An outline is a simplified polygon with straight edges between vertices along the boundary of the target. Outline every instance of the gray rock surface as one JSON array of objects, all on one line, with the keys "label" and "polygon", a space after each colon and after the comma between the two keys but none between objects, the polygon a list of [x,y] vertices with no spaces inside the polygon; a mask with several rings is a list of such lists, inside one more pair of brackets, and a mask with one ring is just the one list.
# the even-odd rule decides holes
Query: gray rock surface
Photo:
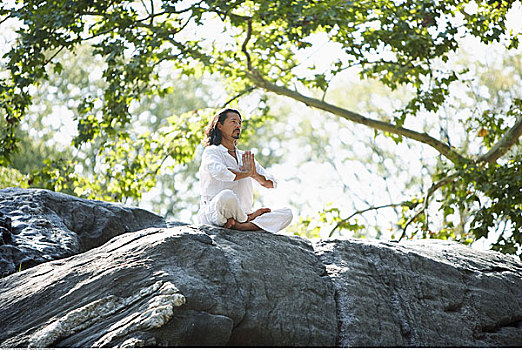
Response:
[{"label": "gray rock surface", "polygon": [[[25,256],[24,267],[32,261],[35,266],[0,279],[0,347],[96,347],[259,346],[424,347],[497,347],[522,346],[522,262],[517,258],[494,252],[477,251],[456,243],[433,240],[393,243],[365,240],[320,240],[312,242],[298,237],[258,232],[242,232],[207,226],[191,226],[178,222],[167,222],[168,228],[150,228],[138,231],[139,226],[165,226],[165,222],[154,214],[135,208],[127,208],[109,203],[83,200],[47,191],[9,189],[0,191],[0,259],[14,262],[9,246],[34,252],[33,261]],[[42,263],[46,259],[57,259]]]},{"label": "gray rock surface", "polygon": [[261,232],[248,233],[209,227],[193,228],[186,225],[167,229],[153,228],[123,235],[100,247],[72,257],[42,264],[0,280],[0,320],[0,347],[86,347],[143,346],[334,346],[336,341],[336,313],[333,286],[323,266],[315,255],[311,244],[304,239]]},{"label": "gray rock surface", "polygon": [[100,246],[112,238],[125,232],[131,232],[150,227],[165,227],[165,222],[162,217],[139,208],[128,207],[118,204],[99,201],[84,200],[76,197],[45,190],[33,189],[7,188],[0,190],[0,276],[5,276],[19,270],[34,266],[41,263],[69,256],[86,251],[94,247]]},{"label": "gray rock surface", "polygon": [[454,242],[431,240],[412,241],[399,244],[367,240],[331,240],[318,242],[315,246],[316,252],[324,264],[335,285],[339,330],[338,345],[344,347],[511,347],[522,346],[522,262],[517,258],[490,251],[478,251]]}]

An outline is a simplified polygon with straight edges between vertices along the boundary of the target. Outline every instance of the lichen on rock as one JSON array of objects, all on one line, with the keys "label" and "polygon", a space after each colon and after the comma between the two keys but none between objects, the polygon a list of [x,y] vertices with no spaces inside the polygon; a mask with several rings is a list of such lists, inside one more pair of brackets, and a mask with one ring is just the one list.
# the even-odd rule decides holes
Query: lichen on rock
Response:
[{"label": "lichen on rock", "polygon": [[169,282],[165,282],[158,291],[158,294],[149,299],[140,309],[127,317],[114,324],[103,337],[93,344],[93,347],[107,347],[113,341],[118,338],[122,338],[137,331],[141,331],[156,328],[160,328],[170,320],[174,313],[174,308],[185,304],[186,299],[173,284]]},{"label": "lichen on rock", "polygon": [[36,332],[29,342],[29,346],[33,348],[49,347],[59,340],[85,329],[104,318],[111,316],[135,303],[143,303],[138,311],[116,323],[94,346],[102,347],[115,338],[124,336],[134,331],[160,327],[170,319],[174,312],[174,307],[179,307],[185,303],[185,298],[172,283],[159,281],[148,287],[142,289],[127,298],[122,298],[111,295],[70,311],[65,315]]}]

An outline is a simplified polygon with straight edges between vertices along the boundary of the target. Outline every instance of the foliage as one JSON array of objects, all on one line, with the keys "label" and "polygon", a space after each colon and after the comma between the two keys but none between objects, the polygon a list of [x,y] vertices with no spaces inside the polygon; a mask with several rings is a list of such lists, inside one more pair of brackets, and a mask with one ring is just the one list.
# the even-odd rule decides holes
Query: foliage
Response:
[{"label": "foliage", "polygon": [[[519,250],[522,243],[522,158],[508,160],[504,165],[490,164],[484,167],[474,166],[466,167],[461,170],[462,176],[460,183],[453,186],[455,192],[445,204],[444,210],[451,211],[453,207],[468,207],[472,212],[473,219],[470,225],[470,231],[476,238],[487,237],[490,232],[503,227],[497,242],[491,248],[511,254],[519,253],[522,259],[522,254]],[[512,235],[506,235],[509,231]]]},{"label": "foliage", "polygon": [[[16,131],[32,103],[32,89],[47,80],[52,73],[61,74],[64,69],[60,52],[73,52],[87,43],[93,47],[92,55],[99,61],[103,82],[99,91],[86,93],[75,107],[78,134],[73,141],[76,149],[93,151],[99,165],[91,177],[83,177],[74,172],[79,163],[70,159],[48,161],[42,172],[34,178],[49,187],[88,197],[101,193],[113,199],[139,198],[142,191],[153,187],[163,163],[169,158],[179,165],[192,159],[201,137],[201,128],[211,112],[181,114],[169,120],[164,129],[141,133],[133,132],[133,105],[140,104],[144,97],[163,97],[176,92],[173,85],[161,82],[160,70],[168,62],[183,75],[198,78],[206,74],[219,74],[226,79],[226,93],[235,97],[250,93],[257,88],[288,97],[355,123],[368,126],[401,143],[406,137],[434,149],[441,154],[440,171],[432,174],[434,181],[448,177],[474,189],[494,201],[498,192],[484,189],[485,182],[473,182],[460,169],[495,168],[495,162],[508,153],[512,153],[522,132],[519,96],[509,96],[506,110],[490,108],[472,121],[469,132],[476,130],[484,145],[479,154],[462,144],[455,146],[445,140],[407,127],[422,113],[438,114],[450,96],[452,87],[464,80],[469,69],[451,64],[452,55],[459,49],[463,37],[474,38],[486,45],[500,43],[513,52],[518,46],[518,34],[506,31],[506,16],[514,1],[412,1],[373,0],[360,2],[340,0],[307,1],[303,0],[253,1],[202,0],[197,2],[102,0],[27,0],[14,3],[2,3],[0,9],[1,23],[16,22],[18,38],[1,62],[7,73],[0,78],[0,109],[4,112],[0,122],[0,165],[9,165],[19,140]],[[355,67],[362,79],[377,79],[392,90],[404,88],[411,92],[411,98],[385,118],[374,119],[325,101],[327,92],[334,78]],[[303,70],[300,54],[314,48],[312,42],[322,34],[340,50],[322,72],[314,68]],[[414,211],[402,224],[404,236],[410,223],[417,223],[425,235],[440,237],[430,234],[426,212],[431,193],[413,207],[405,206],[405,212]],[[507,183],[517,183],[515,166],[504,169]],[[496,206],[486,207],[475,215],[494,214]],[[520,205],[510,196],[505,205],[514,210]],[[325,212],[334,222],[341,223],[336,211]],[[437,187],[435,181],[433,189],[446,191],[447,182]],[[493,225],[495,221],[483,219],[482,224]],[[353,223],[345,228],[357,229],[358,225]],[[313,94],[322,94],[323,99],[315,98]],[[504,210],[496,215],[510,215]],[[505,243],[505,251],[512,252]]]},{"label": "foliage", "polygon": [[72,159],[45,159],[44,167],[34,174],[33,181],[46,188],[87,198],[120,201],[130,198],[140,199],[142,193],[154,187],[156,183],[158,173],[168,158],[172,160],[174,165],[184,163],[192,159],[195,149],[202,139],[202,130],[210,115],[195,115],[189,112],[189,115],[173,116],[167,119],[168,125],[153,133],[148,131],[137,135],[123,134],[114,139],[107,139],[99,147],[97,155],[99,169],[88,176],[80,174],[75,170],[80,161]]},{"label": "foliage", "polygon": [[300,217],[298,221],[294,226],[293,230],[300,235],[310,238],[319,238],[321,237],[320,233],[321,227],[327,224],[334,224],[335,228],[333,229],[346,230],[352,232],[354,238],[365,238],[364,232],[365,226],[359,223],[357,217],[351,221],[348,219],[342,219],[339,208],[332,207],[332,203],[330,203],[329,207],[318,213],[318,217],[313,217],[309,216],[305,217]]},{"label": "foliage", "polygon": [[[293,1],[285,0],[266,2],[236,1],[203,1],[192,4],[164,1],[156,9],[153,1],[148,8],[142,3],[122,0],[109,2],[104,1],[66,0],[46,1],[28,0],[17,6],[2,5],[0,14],[21,21],[18,43],[6,55],[5,65],[11,76],[1,82],[2,107],[5,115],[1,152],[4,164],[15,144],[14,131],[31,102],[29,87],[48,77],[48,65],[57,73],[64,67],[56,58],[57,52],[76,49],[81,42],[92,42],[95,49],[93,54],[104,58],[103,76],[106,82],[103,99],[103,115],[96,117],[90,114],[95,97],[86,95],[78,108],[80,133],[76,141],[78,145],[92,140],[100,134],[110,138],[123,131],[131,119],[129,104],[148,94],[167,94],[170,88],[157,85],[160,62],[171,60],[184,74],[199,75],[203,69],[224,74],[231,81],[229,86],[238,90],[260,82],[252,79],[253,75],[284,84],[294,80],[326,91],[328,79],[350,66],[361,66],[361,76],[379,79],[392,88],[408,83],[416,89],[416,95],[395,118],[395,126],[402,126],[408,113],[415,114],[422,108],[435,112],[448,94],[448,86],[458,78],[458,72],[438,68],[431,62],[437,59],[447,62],[449,53],[458,47],[457,37],[464,31],[486,43],[498,41],[506,37],[510,47],[517,47],[518,37],[505,35],[505,16],[512,2],[478,2],[476,13],[470,13],[465,2],[403,1],[399,7],[392,1],[370,1],[361,3],[342,1]],[[309,46],[308,38],[315,32],[327,32],[330,40],[341,45],[346,55],[335,62],[327,72],[310,77],[294,75],[292,69],[297,63],[295,48],[304,49]],[[189,41],[182,36],[189,25],[203,28],[208,20],[217,20],[216,15],[232,38],[224,43],[214,40],[210,46],[202,36]]]},{"label": "foliage", "polygon": [[26,176],[25,176],[19,171],[15,169],[3,167],[0,167],[0,188],[13,187],[17,187],[28,188],[28,180]]},{"label": "foliage", "polygon": [[[491,193],[486,194],[478,189],[485,185],[492,186],[493,175],[486,173],[472,181],[473,176],[461,178],[462,174],[458,169],[440,161],[433,167],[428,160],[422,160],[422,155],[417,153],[435,182],[445,179],[455,171],[457,175],[446,185],[437,189],[442,194],[436,197],[436,201],[431,198],[419,197],[419,192],[427,193],[428,189],[422,189],[417,181],[422,180],[422,176],[409,173],[411,183],[402,188],[403,192],[409,186],[416,191],[417,195],[409,196],[406,192],[401,195],[394,194],[390,196],[390,204],[376,205],[383,202],[383,193],[379,196],[365,194],[369,198],[374,198],[368,203],[355,205],[355,209],[333,213],[330,206],[313,216],[306,216],[292,229],[302,235],[308,236],[331,235],[337,232],[342,235],[358,236],[361,232],[336,224],[346,222],[359,224],[363,220],[366,227],[364,231],[367,236],[378,238],[383,234],[382,228],[386,228],[384,235],[394,239],[411,238],[415,237],[457,240],[465,244],[471,244],[482,237],[500,241],[509,240],[512,244],[494,244],[493,248],[505,252],[516,253],[519,246],[520,228],[506,220],[481,221],[481,229],[490,235],[480,234],[473,226],[481,212],[492,213],[493,208],[485,205],[485,201],[494,200]],[[484,113],[478,106],[486,106],[489,115],[497,117],[503,125],[504,131],[509,129],[506,120],[511,124],[519,117],[518,107],[519,99],[507,97],[519,95],[517,79],[522,71],[517,56],[505,55],[501,61],[495,61],[500,69],[471,61],[461,62],[472,70],[485,69],[480,72],[481,79],[473,79],[474,86],[469,96],[453,97],[438,114],[438,118],[441,137],[466,145],[473,143],[489,148],[480,132],[487,125],[479,123],[488,122],[481,118]],[[371,174],[379,173],[384,179],[399,177],[407,172],[409,161],[369,143],[362,149],[371,149],[374,156],[366,159],[360,151],[357,156]],[[389,92],[379,90],[378,86],[372,86],[370,90],[362,84],[351,85],[349,90],[332,91],[342,102],[353,97],[360,105],[366,99],[370,101],[379,98],[381,106],[388,104],[378,95],[387,96]],[[399,218],[394,227],[387,228],[382,216],[376,216],[375,223],[368,223],[368,214],[387,210],[390,215],[393,208]],[[504,182],[517,184],[519,176],[519,168],[509,166],[504,172]],[[503,201],[505,207],[516,211],[521,199],[514,196],[507,196]],[[520,146],[514,146],[506,155],[507,160],[502,160],[502,164],[520,158]],[[338,198],[347,198],[355,196],[352,185],[347,178],[348,186],[336,200],[338,207],[342,201]],[[482,206],[477,202],[466,204],[467,190],[480,193]],[[478,99],[474,90],[486,91],[490,99]],[[497,141],[503,134],[497,130],[495,124],[490,127]],[[462,124],[466,126],[468,133],[451,133],[460,128]],[[348,139],[352,142],[361,143],[360,139],[353,135]],[[389,173],[386,161],[394,165],[393,173]],[[372,111],[373,106],[369,103],[363,107],[368,112]],[[376,110],[377,115],[385,117],[387,112]],[[320,220],[329,212],[329,218],[325,223]],[[345,163],[353,156],[341,156]],[[323,150],[330,146],[322,144],[317,148]],[[456,118],[455,113],[461,113],[463,118]],[[376,161],[378,166],[372,168],[371,164]],[[328,160],[328,156],[323,155],[322,161]],[[344,144],[343,147],[350,148],[351,144]],[[458,191],[459,186],[467,189]],[[506,101],[514,103],[506,106]],[[470,83],[463,81],[462,86]],[[455,140],[459,136],[465,139]],[[394,97],[396,102],[401,97]],[[333,139],[338,136],[333,132]],[[503,70],[510,72],[508,76]],[[494,163],[486,166],[494,167]],[[431,119],[427,116],[428,124]],[[498,191],[502,193],[502,186]],[[491,121],[498,120],[492,117]]]}]

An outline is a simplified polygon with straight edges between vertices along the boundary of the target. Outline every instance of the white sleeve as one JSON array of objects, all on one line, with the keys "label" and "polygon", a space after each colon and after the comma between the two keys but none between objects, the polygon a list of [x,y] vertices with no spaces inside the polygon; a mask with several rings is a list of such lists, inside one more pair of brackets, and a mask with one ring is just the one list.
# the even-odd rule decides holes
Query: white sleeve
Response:
[{"label": "white sleeve", "polygon": [[256,166],[256,170],[258,174],[263,176],[268,180],[272,181],[273,185],[274,185],[273,189],[277,188],[277,182],[274,176],[266,171],[258,162],[255,162]]},{"label": "white sleeve", "polygon": [[228,169],[223,163],[221,158],[213,150],[205,149],[203,154],[202,161],[204,167],[214,179],[221,181],[226,181],[230,182],[234,181],[236,175],[230,171]]}]

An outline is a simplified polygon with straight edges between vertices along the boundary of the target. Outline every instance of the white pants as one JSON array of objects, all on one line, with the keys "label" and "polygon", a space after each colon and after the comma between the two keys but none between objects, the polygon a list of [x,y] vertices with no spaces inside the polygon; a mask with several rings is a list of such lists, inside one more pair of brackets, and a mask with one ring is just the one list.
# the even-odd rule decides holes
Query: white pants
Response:
[{"label": "white pants", "polygon": [[[247,221],[247,214],[241,209],[239,199],[233,191],[229,190],[224,190],[219,193],[208,203],[200,208],[198,215],[200,224],[205,224],[217,226],[223,226],[230,217],[241,223]],[[285,228],[291,223],[293,216],[291,209],[287,208],[281,208],[263,214],[250,221],[252,223],[264,230],[273,233],[277,232]]]}]

